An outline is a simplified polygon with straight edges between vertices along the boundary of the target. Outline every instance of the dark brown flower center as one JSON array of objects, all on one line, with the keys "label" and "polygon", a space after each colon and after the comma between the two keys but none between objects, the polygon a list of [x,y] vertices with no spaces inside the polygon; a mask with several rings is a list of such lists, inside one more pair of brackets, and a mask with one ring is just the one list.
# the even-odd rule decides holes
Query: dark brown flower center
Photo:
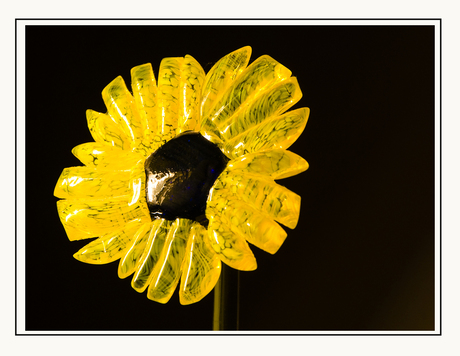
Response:
[{"label": "dark brown flower center", "polygon": [[169,141],[149,156],[145,162],[146,183],[145,188],[147,203],[152,219],[161,218],[172,220],[179,218],[184,218],[196,221],[207,228],[208,220],[205,215],[206,203],[210,190],[215,181],[225,168],[229,160],[220,150],[217,146],[206,139],[201,134],[194,132],[185,132]]}]

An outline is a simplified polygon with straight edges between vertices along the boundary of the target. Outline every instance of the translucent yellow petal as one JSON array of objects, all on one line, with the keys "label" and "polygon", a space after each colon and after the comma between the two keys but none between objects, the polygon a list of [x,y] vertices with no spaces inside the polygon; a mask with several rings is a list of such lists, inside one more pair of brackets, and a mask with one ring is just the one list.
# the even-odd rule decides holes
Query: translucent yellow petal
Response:
[{"label": "translucent yellow petal", "polygon": [[162,142],[168,141],[176,135],[176,130],[178,123],[181,74],[181,69],[184,59],[181,57],[175,57],[173,58],[165,58],[161,61],[160,65],[158,81],[158,95],[160,108],[159,127]]},{"label": "translucent yellow petal", "polygon": [[244,237],[234,232],[226,225],[221,222],[221,217],[218,210],[214,216],[212,211],[206,210],[206,215],[209,221],[208,233],[212,248],[219,256],[222,262],[235,269],[248,271],[257,269],[257,262]]},{"label": "translucent yellow petal", "polygon": [[131,147],[137,147],[142,142],[144,131],[140,115],[136,107],[134,99],[128,89],[122,77],[118,76],[102,90],[102,97],[106,105],[108,111],[108,115],[120,126],[130,141]]},{"label": "translucent yellow petal", "polygon": [[59,216],[68,236],[69,240],[77,240],[105,235],[106,233],[117,230],[130,221],[137,219],[141,219],[148,222],[151,218],[144,198],[135,203],[130,205],[131,199],[124,198],[113,198],[109,200],[89,200],[85,201],[77,200],[58,200],[57,205]]},{"label": "translucent yellow petal", "polygon": [[181,267],[185,254],[188,238],[190,234],[190,229],[193,223],[191,220],[178,218],[173,223],[167,236],[161,255],[152,272],[152,279],[148,289],[147,296],[150,299],[160,303],[167,303],[171,297],[179,281],[181,274]]},{"label": "translucent yellow petal", "polygon": [[151,63],[141,65],[131,68],[131,76],[133,95],[141,120],[143,129],[156,133],[158,126],[158,122],[159,108],[157,102],[157,86]]},{"label": "translucent yellow petal", "polygon": [[86,114],[88,127],[92,136],[96,142],[100,142],[101,143],[119,148],[128,150],[131,146],[130,141],[120,126],[111,119],[107,114],[103,114],[90,109],[85,112]]},{"label": "translucent yellow petal", "polygon": [[[213,200],[214,195],[218,196],[220,195],[224,196],[234,194],[240,199],[244,201],[259,211],[267,215],[271,218],[292,229],[296,226],[299,218],[300,210],[300,196],[292,192],[286,188],[272,181],[259,176],[237,171],[224,171],[218,178],[210,192],[208,199],[208,203]],[[208,214],[208,207],[205,212]]]},{"label": "translucent yellow petal", "polygon": [[224,153],[230,157],[236,158],[248,153],[281,148],[286,149],[293,144],[304,130],[309,116],[309,108],[301,108],[286,113],[276,118],[265,121],[244,133],[226,142],[223,148]]},{"label": "translucent yellow petal", "polygon": [[246,108],[245,103],[254,99],[259,94],[261,90],[266,89],[275,84],[290,77],[291,71],[267,55],[264,55],[255,60],[251,65],[246,68],[240,76],[236,79],[210,111],[208,117],[203,119],[209,119],[218,129],[224,122],[230,119],[233,115],[238,114],[238,111]]},{"label": "translucent yellow petal", "polygon": [[107,145],[95,142],[91,142],[89,143],[85,143],[77,146],[72,149],[72,153],[85,165],[91,167],[96,167],[100,169],[123,170],[128,169],[143,162],[143,157],[135,153],[107,146]]},{"label": "translucent yellow petal", "polygon": [[263,250],[273,254],[277,252],[287,236],[286,232],[274,221],[266,215],[259,212],[243,201],[235,195],[218,195],[214,193],[211,201],[208,201],[206,213],[211,215],[218,216],[221,222],[237,235],[244,236],[247,241]]},{"label": "translucent yellow petal", "polygon": [[133,273],[135,270],[137,263],[142,255],[154,223],[155,222],[151,221],[142,225],[136,232],[132,240],[127,249],[127,251],[120,261],[118,271],[118,276],[121,278],[125,278]]},{"label": "translucent yellow petal", "polygon": [[188,130],[199,131],[201,118],[200,114],[201,104],[201,89],[205,77],[205,73],[200,64],[190,55],[186,55],[181,68],[181,79],[179,89],[180,97],[179,106],[180,104],[179,112],[177,134]]},{"label": "translucent yellow petal", "polygon": [[79,261],[92,264],[104,264],[112,262],[120,258],[126,253],[127,246],[137,231],[144,222],[140,219],[136,219],[126,224],[123,228],[118,231],[107,234],[91,242],[78,251],[74,256]]},{"label": "translucent yellow petal", "polygon": [[54,191],[54,195],[59,198],[67,198],[82,199],[89,198],[112,197],[130,195],[129,184],[131,175],[131,171],[105,171],[89,167],[71,167],[64,169],[59,178]]},{"label": "translucent yellow petal", "polygon": [[300,100],[302,94],[296,78],[292,77],[276,85],[271,87],[267,90],[261,91],[259,95],[253,98],[253,100],[248,100],[246,104],[247,106],[244,110],[240,110],[238,114],[232,116],[219,126],[222,138],[226,141],[231,139],[245,132],[249,129],[261,123],[265,120],[271,117],[275,117],[283,113]]},{"label": "translucent yellow petal", "polygon": [[159,135],[159,123],[160,111],[158,95],[158,90],[151,63],[141,65],[137,66],[131,69],[131,75],[133,95],[141,120],[142,127],[144,132],[144,136],[142,142],[137,147],[140,153],[145,156],[149,155],[161,146],[161,135]]},{"label": "translucent yellow petal", "polygon": [[272,150],[247,154],[233,160],[228,163],[227,168],[230,171],[238,170],[244,172],[269,176],[274,179],[281,179],[296,175],[308,169],[309,166],[306,160],[294,153],[283,149],[275,149]]},{"label": "translucent yellow petal", "polygon": [[186,305],[194,303],[199,301],[207,295],[214,287],[220,277],[221,269],[221,262],[219,257],[211,247],[207,231],[202,225],[195,223],[191,229],[187,245],[186,252],[182,268],[182,274],[181,278],[179,296],[181,304]]},{"label": "translucent yellow petal", "polygon": [[225,91],[231,84],[242,72],[247,67],[252,51],[251,46],[246,46],[228,54],[219,60],[211,69],[206,76],[203,88],[202,113],[202,117],[208,117],[209,111],[216,102],[218,101]]},{"label": "translucent yellow petal", "polygon": [[155,266],[160,257],[165,241],[172,223],[172,221],[161,219],[155,219],[153,222],[148,239],[142,254],[138,260],[135,268],[136,272],[131,282],[132,288],[141,293],[147,288],[151,281],[153,276],[152,273]]}]

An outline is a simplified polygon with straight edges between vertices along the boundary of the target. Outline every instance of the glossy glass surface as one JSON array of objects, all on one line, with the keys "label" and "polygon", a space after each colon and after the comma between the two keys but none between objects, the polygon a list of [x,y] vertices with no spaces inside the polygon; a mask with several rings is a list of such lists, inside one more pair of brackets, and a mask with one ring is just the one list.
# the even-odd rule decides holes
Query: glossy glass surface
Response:
[{"label": "glossy glass surface", "polygon": [[300,136],[306,125],[309,113],[308,107],[287,112],[302,96],[297,79],[291,76],[291,71],[267,55],[260,57],[248,66],[252,48],[247,46],[230,53],[218,61],[207,74],[192,56],[163,58],[156,79],[151,64],[143,64],[131,69],[131,93],[121,77],[115,78],[101,93],[107,108],[107,114],[87,110],[88,127],[95,142],[84,143],[71,150],[85,166],[65,168],[58,180],[55,191],[59,216],[70,240],[96,238],[76,253],[75,258],[85,263],[102,264],[119,260],[118,274],[121,279],[132,275],[131,286],[138,292],[146,291],[149,299],[162,303],[168,302],[179,285],[179,298],[182,305],[198,302],[213,289],[220,275],[222,262],[239,270],[254,270],[257,266],[250,243],[272,254],[280,248],[288,233],[279,224],[292,229],[298,224],[301,197],[274,181],[300,173],[309,167],[304,159],[286,149]]},{"label": "glossy glass surface", "polygon": [[209,225],[205,215],[206,203],[210,189],[227,164],[228,158],[220,151],[216,145],[207,140],[199,133],[191,131],[187,131],[173,138],[150,155],[145,162],[146,185],[145,189],[147,204],[152,218],[164,218],[170,220],[181,218],[197,221],[205,227]]}]

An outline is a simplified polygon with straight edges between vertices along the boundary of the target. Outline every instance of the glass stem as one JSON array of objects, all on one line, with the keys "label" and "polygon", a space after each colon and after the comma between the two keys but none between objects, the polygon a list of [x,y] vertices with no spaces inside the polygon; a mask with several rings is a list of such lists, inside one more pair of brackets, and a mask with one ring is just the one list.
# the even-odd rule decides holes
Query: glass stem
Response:
[{"label": "glass stem", "polygon": [[239,271],[223,264],[220,277],[214,289],[214,305],[213,326],[213,330],[239,330]]}]

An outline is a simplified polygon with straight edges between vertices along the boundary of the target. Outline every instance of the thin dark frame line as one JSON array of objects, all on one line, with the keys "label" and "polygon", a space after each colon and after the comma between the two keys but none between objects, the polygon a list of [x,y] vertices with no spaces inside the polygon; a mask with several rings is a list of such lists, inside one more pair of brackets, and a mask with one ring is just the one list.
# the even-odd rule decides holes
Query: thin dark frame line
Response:
[{"label": "thin dark frame line", "polygon": [[[376,18],[336,19],[332,18],[316,19],[283,18],[273,19],[208,19],[204,18],[196,19],[141,19],[143,18],[133,19],[128,18],[122,19],[93,19],[75,18],[71,19],[61,18],[45,18],[41,19],[33,18],[16,18],[15,21],[15,335],[18,336],[215,336],[316,336],[442,336],[442,18],[416,18],[412,19],[400,18]],[[17,39],[18,22],[25,20],[36,20],[40,21],[47,20],[89,20],[93,21],[106,20],[192,20],[342,20],[346,21],[359,20],[394,20],[399,21],[408,20],[421,21],[419,20],[432,21],[439,21],[439,113],[440,117],[439,148],[440,149],[439,156],[440,163],[439,176],[440,199],[439,216],[440,220],[439,227],[440,236],[439,249],[439,280],[440,284],[439,295],[439,333],[433,334],[380,334],[376,333],[362,334],[304,334],[298,333],[294,334],[282,333],[278,334],[274,333],[264,334],[242,334],[238,333],[230,334],[215,333],[191,334],[183,334],[179,333],[171,334],[123,334],[121,333],[115,334],[32,334],[26,333],[22,334],[18,333],[17,314],[17,236],[17,193],[18,189],[17,178],[17,159],[18,155],[17,128],[17,100],[18,96],[17,75],[18,48]],[[323,25],[330,27],[335,25]]]},{"label": "thin dark frame line", "polygon": [[17,244],[17,215],[18,217],[17,208],[17,193],[18,189],[17,184],[17,127],[17,99],[18,95],[17,90],[17,62],[18,58],[17,53],[17,28],[18,24],[16,20],[15,25],[15,335],[18,335],[17,322],[17,312],[18,308],[17,301],[17,257],[18,253]]},{"label": "thin dark frame line", "polygon": [[439,226],[440,237],[439,246],[439,279],[440,283],[439,290],[439,323],[440,335],[442,335],[442,21],[440,18],[439,23],[439,86],[439,113],[440,117],[439,130],[439,150],[440,148],[439,157],[440,162],[439,175],[440,175],[439,182],[439,198],[440,202],[439,211],[439,219],[440,217]]},{"label": "thin dark frame line", "polygon": [[237,25],[215,24],[202,25],[180,24],[171,25],[151,24],[140,25],[126,24],[81,24],[82,25],[74,24],[38,25],[30,25],[29,23],[28,27],[54,27],[52,26],[59,27],[97,27],[122,27],[126,28],[139,27],[158,27],[162,26],[166,27],[170,26],[179,27],[224,27],[228,26],[235,27],[243,27],[247,28],[254,27],[321,27],[380,27],[418,27],[433,27],[436,25],[418,25],[402,24],[380,25],[376,24],[370,25],[342,25],[338,24],[332,25],[316,25],[294,24],[268,24],[264,25],[252,24],[241,24]]},{"label": "thin dark frame line", "polygon": [[83,20],[88,21],[109,21],[144,20],[167,21],[201,21],[205,20],[210,21],[263,21],[271,20],[276,21],[290,21],[294,20],[305,21],[305,20],[312,21],[336,20],[343,21],[361,21],[365,20],[374,21],[378,20],[383,21],[393,20],[398,21],[405,21],[412,20],[416,21],[425,20],[441,20],[441,18],[16,18],[16,20],[35,20],[39,21],[62,20],[79,21]]},{"label": "thin dark frame line", "polygon": [[362,334],[349,334],[345,333],[339,334],[305,334],[297,333],[293,334],[285,333],[272,333],[268,334],[246,333],[242,334],[237,332],[235,333],[217,333],[202,333],[204,334],[195,333],[179,334],[181,333],[173,334],[133,334],[135,333],[127,334],[116,333],[114,334],[67,334],[63,333],[57,334],[39,334],[41,333],[33,334],[17,334],[17,336],[52,336],[50,337],[59,336],[159,336],[157,337],[170,336],[174,337],[181,336],[249,336],[261,336],[263,337],[278,336],[343,336],[400,336],[404,337],[411,336],[442,336],[439,334],[374,334],[370,333]]}]

